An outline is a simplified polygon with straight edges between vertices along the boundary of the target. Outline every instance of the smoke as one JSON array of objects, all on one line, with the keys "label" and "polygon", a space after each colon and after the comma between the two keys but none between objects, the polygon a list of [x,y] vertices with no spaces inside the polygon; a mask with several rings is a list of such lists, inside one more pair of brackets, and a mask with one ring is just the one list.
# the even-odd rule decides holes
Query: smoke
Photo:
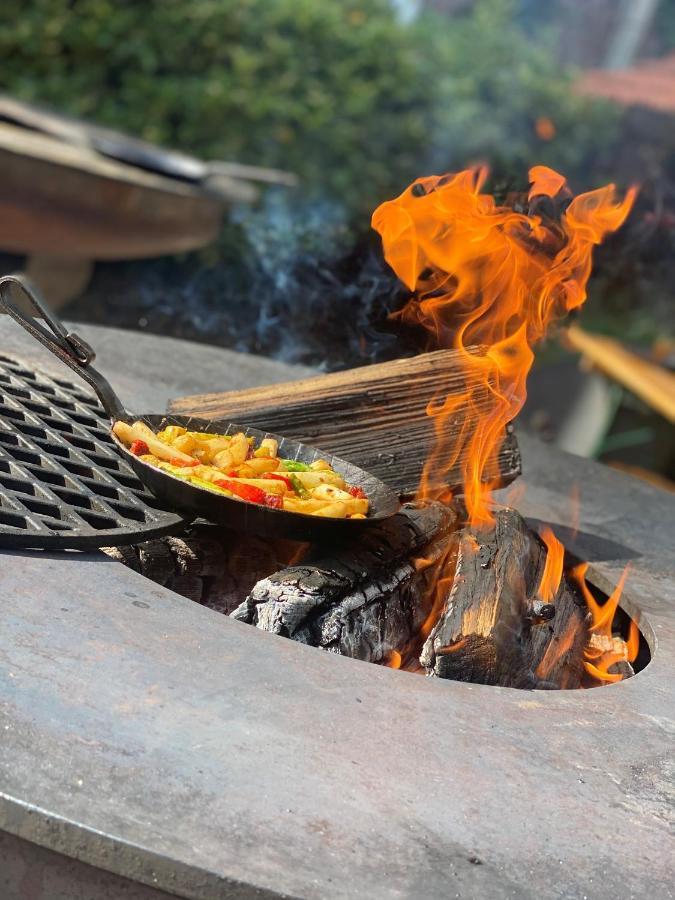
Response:
[{"label": "smoke", "polygon": [[379,239],[369,232],[355,233],[348,225],[344,211],[336,202],[303,200],[282,191],[268,193],[260,208],[235,210],[217,245],[206,253],[153,261],[100,265],[86,295],[68,310],[69,317],[127,327],[141,327],[155,333],[170,334],[329,370],[397,357],[416,350],[414,339],[388,320],[389,314],[402,306],[409,295],[382,258]]},{"label": "smoke", "polygon": [[[99,265],[88,291],[66,311],[72,319],[166,334],[312,366],[327,371],[391,359],[434,347],[421,333],[388,316],[404,306],[410,295],[383,259],[379,237],[364,227],[354,230],[342,206],[333,200],[312,200],[282,190],[268,192],[259,207],[233,210],[216,245],[200,253],[154,260]],[[640,205],[623,231],[597,253],[591,290],[593,297],[586,314],[613,323],[619,310],[621,323],[634,335],[649,338],[658,325],[668,334],[672,327],[672,300],[666,286],[672,281],[675,238],[671,202],[659,204],[643,189]],[[523,187],[518,178],[505,176],[494,178],[489,188],[499,202],[506,202]]]}]

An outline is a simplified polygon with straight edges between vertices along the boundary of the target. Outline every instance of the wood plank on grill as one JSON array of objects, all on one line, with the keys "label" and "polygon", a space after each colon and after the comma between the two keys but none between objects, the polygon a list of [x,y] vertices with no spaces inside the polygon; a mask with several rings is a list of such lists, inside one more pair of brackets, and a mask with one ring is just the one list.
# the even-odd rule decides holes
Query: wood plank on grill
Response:
[{"label": "wood plank on grill", "polygon": [[[417,489],[425,459],[434,445],[436,420],[427,415],[427,404],[439,398],[462,395],[466,388],[461,354],[454,350],[441,350],[412,357],[313,377],[292,382],[236,391],[196,395],[172,400],[169,408],[172,413],[233,421],[281,434],[302,442],[317,446],[357,464],[404,494],[412,494]],[[441,425],[440,436],[450,443],[465,446],[474,422],[490,407],[488,389],[474,397],[470,408],[465,402]],[[520,458],[516,437],[508,427],[495,464],[485,474],[488,479],[507,485],[521,473]],[[456,466],[446,475],[449,486],[460,486],[464,454],[460,452]],[[481,354],[482,348],[473,348],[471,352]]]}]

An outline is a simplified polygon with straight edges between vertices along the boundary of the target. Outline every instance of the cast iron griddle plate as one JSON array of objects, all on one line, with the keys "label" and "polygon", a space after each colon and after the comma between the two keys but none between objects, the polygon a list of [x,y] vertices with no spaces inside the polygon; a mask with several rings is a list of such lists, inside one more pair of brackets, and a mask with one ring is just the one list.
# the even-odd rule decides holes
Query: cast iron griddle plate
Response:
[{"label": "cast iron griddle plate", "polygon": [[143,485],[117,450],[110,433],[109,421],[95,396],[63,379],[53,377],[23,364],[20,360],[0,354],[0,547],[76,549],[133,543],[181,529],[184,519],[164,507]]}]

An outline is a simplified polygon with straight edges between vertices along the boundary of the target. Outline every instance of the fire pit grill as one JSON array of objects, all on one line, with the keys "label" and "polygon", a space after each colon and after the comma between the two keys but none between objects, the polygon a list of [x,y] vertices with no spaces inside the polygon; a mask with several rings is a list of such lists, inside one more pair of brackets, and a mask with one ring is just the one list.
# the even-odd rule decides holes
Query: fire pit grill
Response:
[{"label": "fire pit grill", "polygon": [[[629,560],[632,565],[622,604],[640,622],[653,658],[638,676],[600,690],[524,692],[414,676],[331,654],[239,624],[96,554],[15,553],[0,553],[4,618],[0,636],[3,702],[0,717],[0,871],[12,886],[44,872],[44,896],[103,891],[114,877],[134,880],[107,890],[114,897],[132,893],[204,898],[277,896],[354,898],[465,897],[616,900],[630,897],[672,900],[673,866],[668,853],[675,673],[675,596],[672,559],[673,499],[654,487],[519,435],[525,465],[517,506],[530,523],[548,522],[575,557],[589,561],[591,584],[609,594]],[[163,342],[154,338],[162,368],[152,369],[152,340],[131,335],[125,358],[108,369],[126,380],[130,397],[142,386],[148,408],[162,406],[173,371]],[[200,358],[201,348],[190,361],[194,390],[213,379],[213,358]],[[576,484],[582,499],[577,520],[572,516],[568,489]]]},{"label": "fire pit grill", "polygon": [[109,422],[97,399],[86,391],[25,365],[18,359],[0,355],[0,546],[62,549],[96,547],[108,544],[128,544],[177,530],[184,524],[180,517],[164,508],[139,481],[131,468],[116,450],[109,433]]}]

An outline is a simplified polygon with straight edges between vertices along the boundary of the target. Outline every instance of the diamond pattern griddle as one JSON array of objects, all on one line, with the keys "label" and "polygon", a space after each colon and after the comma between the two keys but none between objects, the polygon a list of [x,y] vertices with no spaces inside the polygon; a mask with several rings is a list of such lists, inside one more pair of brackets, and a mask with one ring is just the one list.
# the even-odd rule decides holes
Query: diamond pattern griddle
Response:
[{"label": "diamond pattern griddle", "polygon": [[117,450],[109,434],[109,421],[95,396],[67,381],[30,368],[19,360],[0,354],[0,547],[81,548],[131,543],[181,529],[182,518],[166,509],[149,493]]}]

